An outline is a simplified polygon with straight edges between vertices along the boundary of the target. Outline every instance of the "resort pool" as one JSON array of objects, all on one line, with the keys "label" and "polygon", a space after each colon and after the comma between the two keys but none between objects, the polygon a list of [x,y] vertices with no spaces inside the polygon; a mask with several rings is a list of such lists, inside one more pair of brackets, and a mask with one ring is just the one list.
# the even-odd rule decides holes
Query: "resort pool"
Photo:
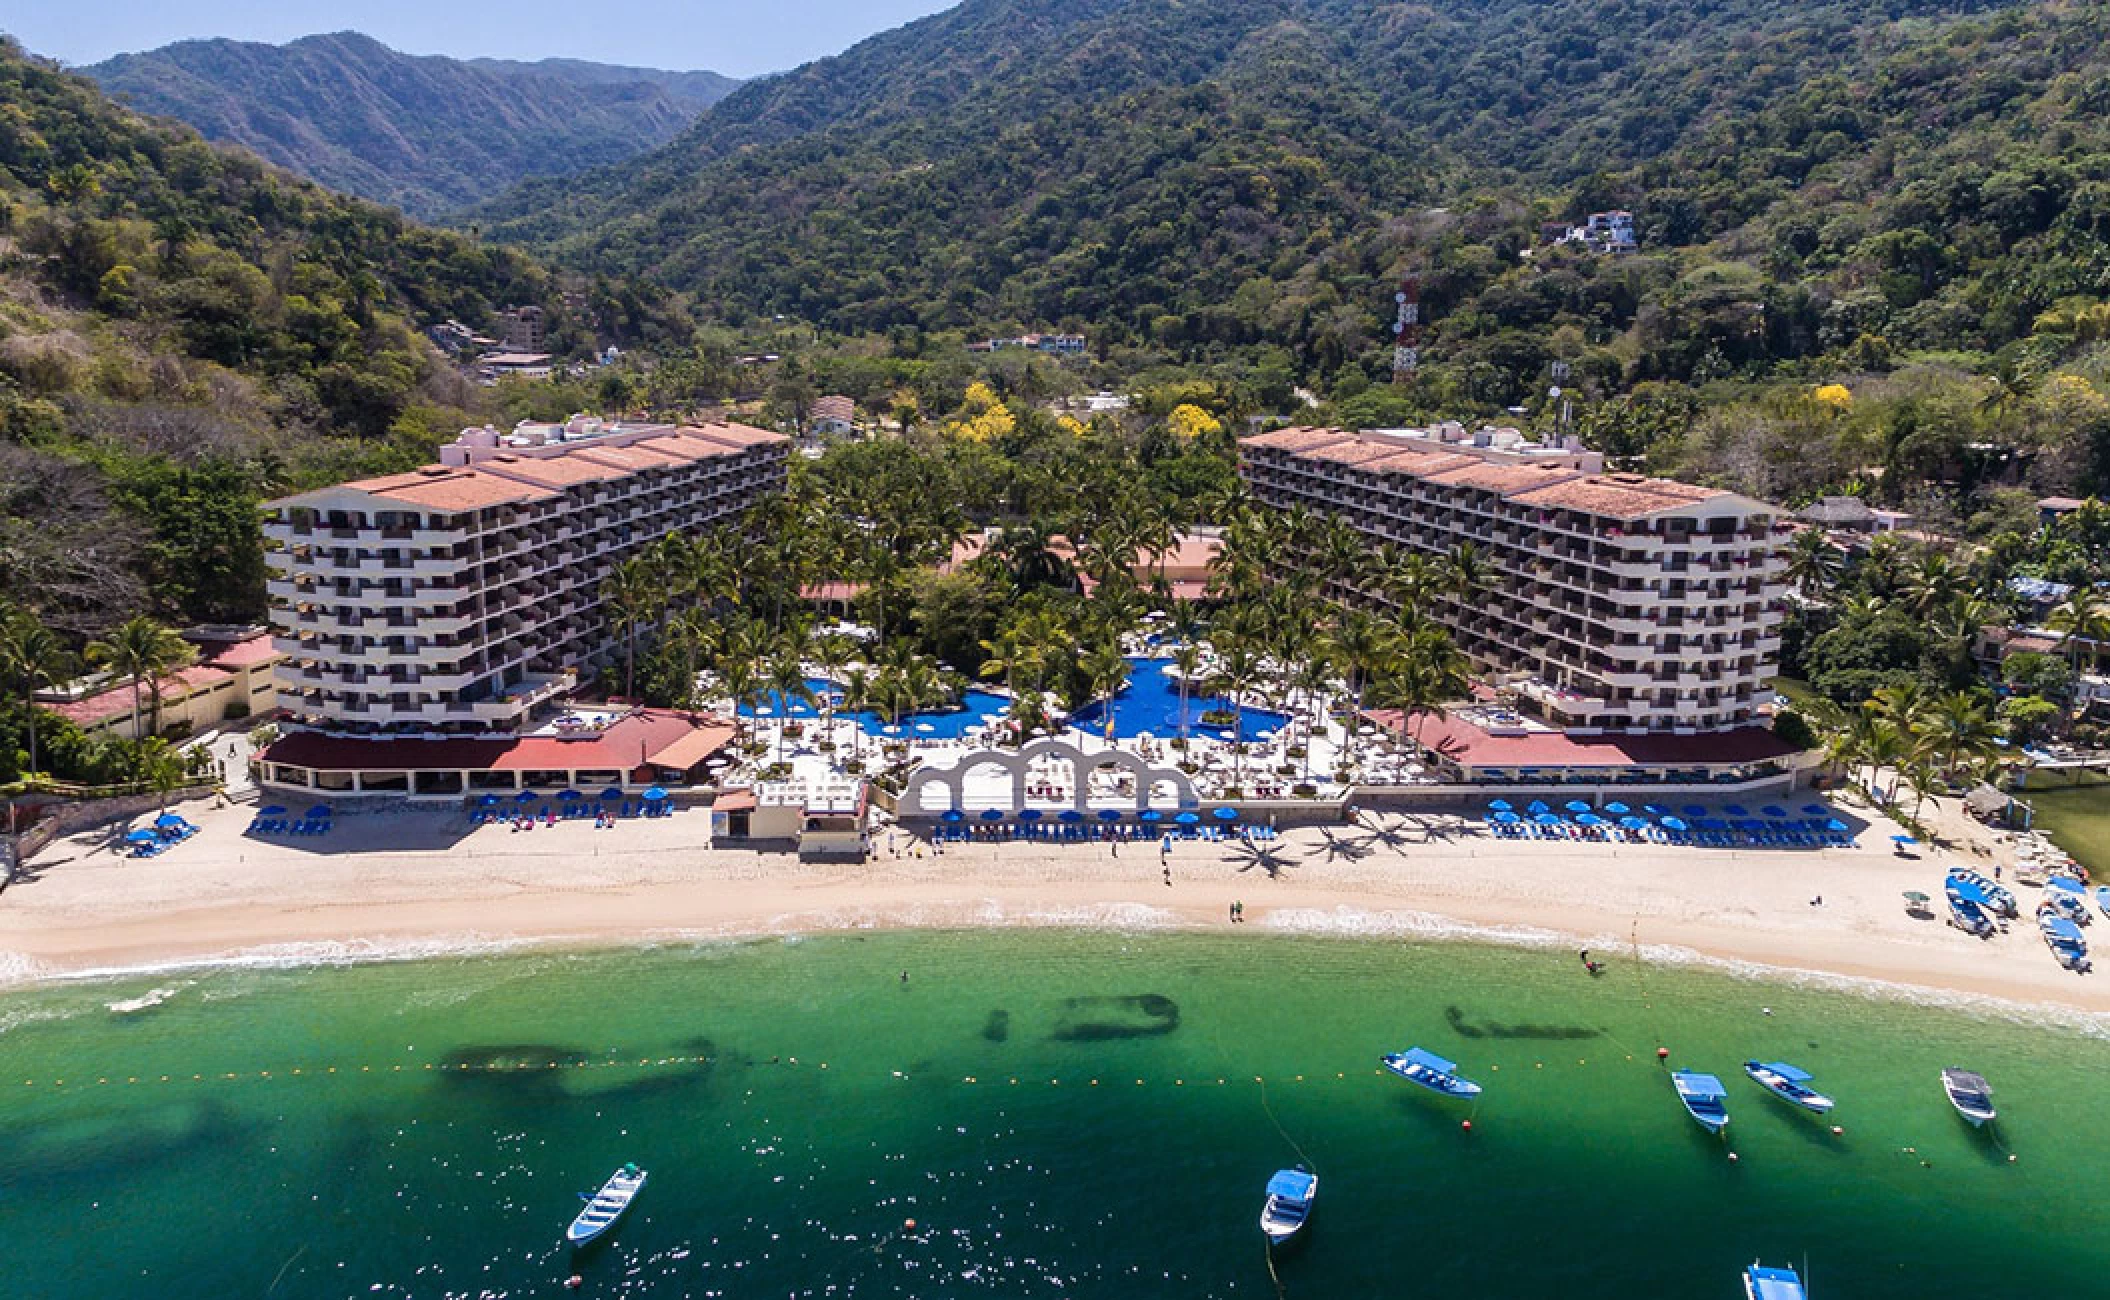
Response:
[{"label": "resort pool", "polygon": [[[1111,701],[1090,703],[1072,716],[1072,726],[1095,735],[1105,735],[1109,714],[1116,738],[1131,739],[1145,732],[1163,740],[1178,736],[1181,731],[1180,684],[1166,673],[1170,661],[1131,657],[1129,681]],[[1240,741],[1254,742],[1262,731],[1280,731],[1291,719],[1283,713],[1242,706],[1238,710],[1237,734]],[[1190,696],[1186,702],[1189,735],[1216,738],[1232,728],[1225,725],[1203,725],[1202,714],[1229,705],[1219,696]]]},{"label": "resort pool", "polygon": [[[972,689],[964,691],[959,708],[907,713],[901,719],[898,734],[911,739],[956,739],[982,727],[993,718],[1000,717],[1008,707],[1008,699],[987,691]],[[776,692],[769,692],[758,705],[743,705],[739,711],[744,717],[783,718],[817,718],[820,710],[797,699],[787,701]],[[883,715],[873,710],[849,712],[837,711],[834,716],[840,719],[854,719],[868,735],[881,736],[887,724]],[[840,686],[822,678],[808,678],[805,685],[818,698],[840,699]]]}]

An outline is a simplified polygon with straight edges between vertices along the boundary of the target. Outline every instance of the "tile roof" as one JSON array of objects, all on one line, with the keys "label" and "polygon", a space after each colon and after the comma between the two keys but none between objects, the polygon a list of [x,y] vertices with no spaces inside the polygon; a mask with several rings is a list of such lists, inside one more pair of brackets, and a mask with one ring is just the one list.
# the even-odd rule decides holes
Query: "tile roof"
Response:
[{"label": "tile roof", "polygon": [[548,456],[531,456],[503,454],[477,461],[475,466],[478,470],[550,488],[562,488],[618,479],[626,476],[626,471],[580,454],[588,448],[582,447],[575,450],[567,449],[567,454]]},{"label": "tile roof", "polygon": [[338,771],[487,770],[494,771],[631,770],[647,764],[673,766],[659,761],[665,755],[688,760],[679,765],[690,766],[729,743],[734,733],[731,725],[667,710],[638,709],[596,733],[573,738],[548,735],[444,738],[352,738],[305,731],[289,732],[272,743],[262,754],[263,761],[316,770]]},{"label": "tile roof", "polygon": [[1480,461],[1476,457],[1472,463],[1424,476],[1431,481],[1449,486],[1461,486],[1494,492],[1505,496],[1526,492],[1579,477],[1581,471],[1523,464]]},{"label": "tile roof", "polygon": [[[1463,766],[1478,768],[1502,767],[1563,768],[1742,766],[1786,757],[1798,751],[1763,726],[1748,726],[1695,735],[1645,734],[1574,735],[1556,731],[1499,737],[1448,714],[1433,713],[1424,715],[1410,733],[1422,747]],[[1375,723],[1395,731],[1406,730],[1400,710],[1377,710],[1367,714]]]},{"label": "tile roof", "polygon": [[1251,436],[1240,440],[1240,445],[1267,448],[1293,454],[1351,439],[1356,435],[1337,429],[1298,426]]},{"label": "tile roof", "polygon": [[[133,703],[131,683],[124,681],[96,694],[61,702],[39,702],[39,707],[65,718],[79,726],[88,727],[112,718],[129,714]],[[233,681],[233,674],[207,664],[193,664],[159,679],[157,687],[165,702],[183,699],[203,689]],[[153,703],[143,687],[140,694],[140,706],[143,719],[148,715]]]},{"label": "tile roof", "polygon": [[629,472],[693,463],[694,458],[651,447],[641,442],[623,445],[593,446],[580,449],[575,454],[578,458],[595,462]]},{"label": "tile roof", "polygon": [[1360,467],[1364,472],[1386,474],[1400,474],[1415,477],[1426,477],[1470,464],[1481,463],[1481,458],[1457,452],[1395,447],[1384,457],[1362,463]]},{"label": "tile roof", "polygon": [[394,502],[445,511],[473,510],[504,504],[554,498],[555,492],[516,480],[482,472],[472,467],[453,468],[431,465],[409,473],[341,484],[344,489],[362,492]]},{"label": "tile roof", "polygon": [[199,644],[202,661],[209,666],[227,669],[242,668],[270,662],[285,656],[272,645],[272,634],[267,631],[237,641]]},{"label": "tile roof", "polygon": [[1542,489],[1515,493],[1511,499],[1525,505],[1570,509],[1611,518],[1634,518],[1727,495],[1719,491],[1663,480],[1629,480],[1594,474]]},{"label": "tile roof", "polygon": [[811,413],[814,419],[833,419],[847,422],[854,419],[855,411],[855,404],[851,398],[841,395],[827,395],[816,399],[811,405]]},{"label": "tile roof", "polygon": [[682,425],[675,431],[679,434],[692,435],[707,438],[734,447],[743,449],[770,444],[788,443],[789,438],[785,435],[737,423],[713,421],[698,425]]},{"label": "tile roof", "polygon": [[1396,455],[1401,449],[1379,442],[1355,438],[1332,442],[1310,448],[1305,454],[1308,459],[1323,460],[1351,466]]}]

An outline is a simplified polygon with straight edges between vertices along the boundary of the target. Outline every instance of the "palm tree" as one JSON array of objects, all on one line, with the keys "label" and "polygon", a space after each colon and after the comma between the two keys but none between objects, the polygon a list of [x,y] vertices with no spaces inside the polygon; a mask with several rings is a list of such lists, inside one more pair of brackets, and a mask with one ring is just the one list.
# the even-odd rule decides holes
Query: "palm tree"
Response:
[{"label": "palm tree", "polygon": [[40,688],[65,679],[72,670],[73,658],[56,636],[28,611],[18,611],[0,622],[0,680],[19,693],[24,707],[28,744],[28,774],[39,771],[38,732],[38,710],[33,699]]},{"label": "palm tree", "polygon": [[[1126,684],[1131,668],[1116,642],[1102,642],[1088,650],[1079,660],[1079,667],[1087,683],[1092,698],[1107,701],[1110,710],[1112,699]],[[1112,726],[1112,715],[1109,710],[1107,725]]]},{"label": "palm tree", "polygon": [[1792,535],[1787,548],[1787,560],[1784,575],[1802,597],[1814,603],[1824,599],[1842,567],[1840,557],[1822,530],[1817,528],[1804,528]]},{"label": "palm tree", "polygon": [[1392,649],[1387,630],[1376,618],[1361,610],[1351,610],[1344,615],[1331,633],[1330,650],[1337,664],[1347,673],[1354,707],[1348,728],[1347,755],[1352,758],[1355,738],[1364,709],[1366,688],[1372,675],[1383,668]]},{"label": "palm tree", "polygon": [[140,724],[142,697],[151,683],[151,732],[160,732],[161,678],[195,661],[196,649],[170,628],[146,616],[138,614],[117,627],[104,639],[90,642],[85,651],[90,665],[105,667],[129,679],[132,690],[132,735],[142,739]]},{"label": "palm tree", "polygon": [[788,650],[772,660],[765,675],[767,689],[775,698],[784,717],[779,720],[777,740],[777,763],[782,764],[784,743],[792,703],[797,702],[812,706],[817,704],[816,696],[806,680],[803,664],[795,651]]},{"label": "palm tree", "polygon": [[1172,661],[1178,673],[1179,737],[1183,750],[1189,738],[1189,693],[1202,662],[1203,651],[1197,643],[1188,641],[1175,648]]},{"label": "palm tree", "polygon": [[1489,584],[1495,573],[1493,565],[1471,541],[1465,541],[1454,546],[1447,558],[1449,593],[1460,602],[1469,601],[1475,592]]},{"label": "palm tree", "polygon": [[141,741],[134,755],[134,771],[137,780],[157,794],[157,811],[166,811],[168,795],[182,785],[187,775],[183,754],[161,736],[151,736]]},{"label": "palm tree", "polygon": [[2110,607],[2096,589],[2084,584],[2075,586],[2067,598],[2051,611],[2046,624],[2049,629],[2062,634],[2069,659],[2077,676],[2080,672],[2079,659],[2081,643],[2090,643],[2089,658],[2092,667],[2096,656],[2095,643],[2110,639]]},{"label": "palm tree", "polygon": [[1995,743],[2000,730],[1979,692],[1955,691],[1943,695],[1934,701],[1914,729],[1932,754],[1941,760],[1940,769],[1943,774],[1953,776],[1961,765],[1991,757],[1997,751]]},{"label": "palm tree", "polygon": [[612,624],[625,638],[624,697],[634,700],[635,667],[639,628],[653,620],[665,605],[665,584],[652,561],[641,555],[624,560],[603,581],[601,594]]},{"label": "palm tree", "polygon": [[1380,688],[1388,697],[1384,702],[1401,708],[1412,718],[1410,733],[1418,741],[1419,731],[1428,711],[1447,700],[1456,698],[1469,687],[1470,663],[1444,631],[1435,627],[1425,627],[1408,633],[1399,648],[1395,670],[1380,680]]},{"label": "palm tree", "polygon": [[[1241,637],[1218,645],[1218,657],[1215,675],[1233,714],[1233,736],[1240,736],[1237,719],[1242,698],[1252,687],[1260,672],[1260,654]],[[1242,786],[1242,763],[1244,748],[1242,740],[1235,739],[1232,743],[1234,759],[1234,785]]]},{"label": "palm tree", "polygon": [[[864,667],[851,667],[844,672],[841,679],[841,709],[852,714],[863,712],[873,707],[875,696],[873,676]],[[861,763],[861,743],[863,728],[861,723],[853,728],[853,759]]]},{"label": "palm tree", "polygon": [[1901,594],[1908,610],[1917,617],[1924,619],[1948,605],[1965,590],[1965,574],[1949,557],[1938,552],[1930,551],[1921,555],[1903,576]]}]

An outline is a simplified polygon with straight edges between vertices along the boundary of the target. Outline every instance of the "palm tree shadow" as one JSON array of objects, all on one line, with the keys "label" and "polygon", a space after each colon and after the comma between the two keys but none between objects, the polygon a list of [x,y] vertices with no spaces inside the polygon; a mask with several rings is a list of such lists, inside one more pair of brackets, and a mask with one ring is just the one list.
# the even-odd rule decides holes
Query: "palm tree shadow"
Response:
[{"label": "palm tree shadow", "polygon": [[1232,846],[1230,858],[1239,874],[1246,873],[1256,869],[1263,870],[1269,879],[1280,879],[1283,870],[1301,864],[1285,856],[1275,846],[1247,841],[1240,841]]},{"label": "palm tree shadow", "polygon": [[1323,843],[1322,851],[1329,861],[1341,861],[1356,862],[1368,857],[1372,853],[1371,838],[1367,836],[1352,839],[1344,836],[1337,836],[1330,828],[1321,828],[1320,833]]}]

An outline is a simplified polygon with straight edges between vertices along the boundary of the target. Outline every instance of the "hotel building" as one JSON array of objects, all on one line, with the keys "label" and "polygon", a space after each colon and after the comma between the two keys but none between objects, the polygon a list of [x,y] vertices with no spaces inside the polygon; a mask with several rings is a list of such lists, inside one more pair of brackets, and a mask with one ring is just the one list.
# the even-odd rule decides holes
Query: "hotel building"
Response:
[{"label": "hotel building", "polygon": [[632,425],[575,417],[562,425],[523,424],[508,434],[472,428],[441,450],[440,463],[406,473],[343,484],[274,501],[265,530],[275,645],[287,658],[278,668],[278,701],[294,727],[348,737],[502,736],[527,730],[535,708],[568,692],[613,641],[602,607],[602,584],[618,563],[671,532],[699,530],[737,515],[785,484],[788,438],[738,424]]},{"label": "hotel building", "polygon": [[1448,630],[1504,701],[1552,726],[1578,735],[1714,733],[1753,726],[1775,670],[1785,593],[1784,515],[1777,507],[1732,493],[1635,475],[1602,472],[1602,457],[1571,442],[1540,446],[1512,430],[1467,431],[1453,424],[1434,429],[1355,433],[1325,428],[1288,428],[1240,440],[1240,470],[1257,499],[1277,508],[1300,506],[1346,521],[1371,541],[1437,556],[1469,542],[1489,564],[1491,580],[1468,596],[1442,595],[1425,611]]}]

